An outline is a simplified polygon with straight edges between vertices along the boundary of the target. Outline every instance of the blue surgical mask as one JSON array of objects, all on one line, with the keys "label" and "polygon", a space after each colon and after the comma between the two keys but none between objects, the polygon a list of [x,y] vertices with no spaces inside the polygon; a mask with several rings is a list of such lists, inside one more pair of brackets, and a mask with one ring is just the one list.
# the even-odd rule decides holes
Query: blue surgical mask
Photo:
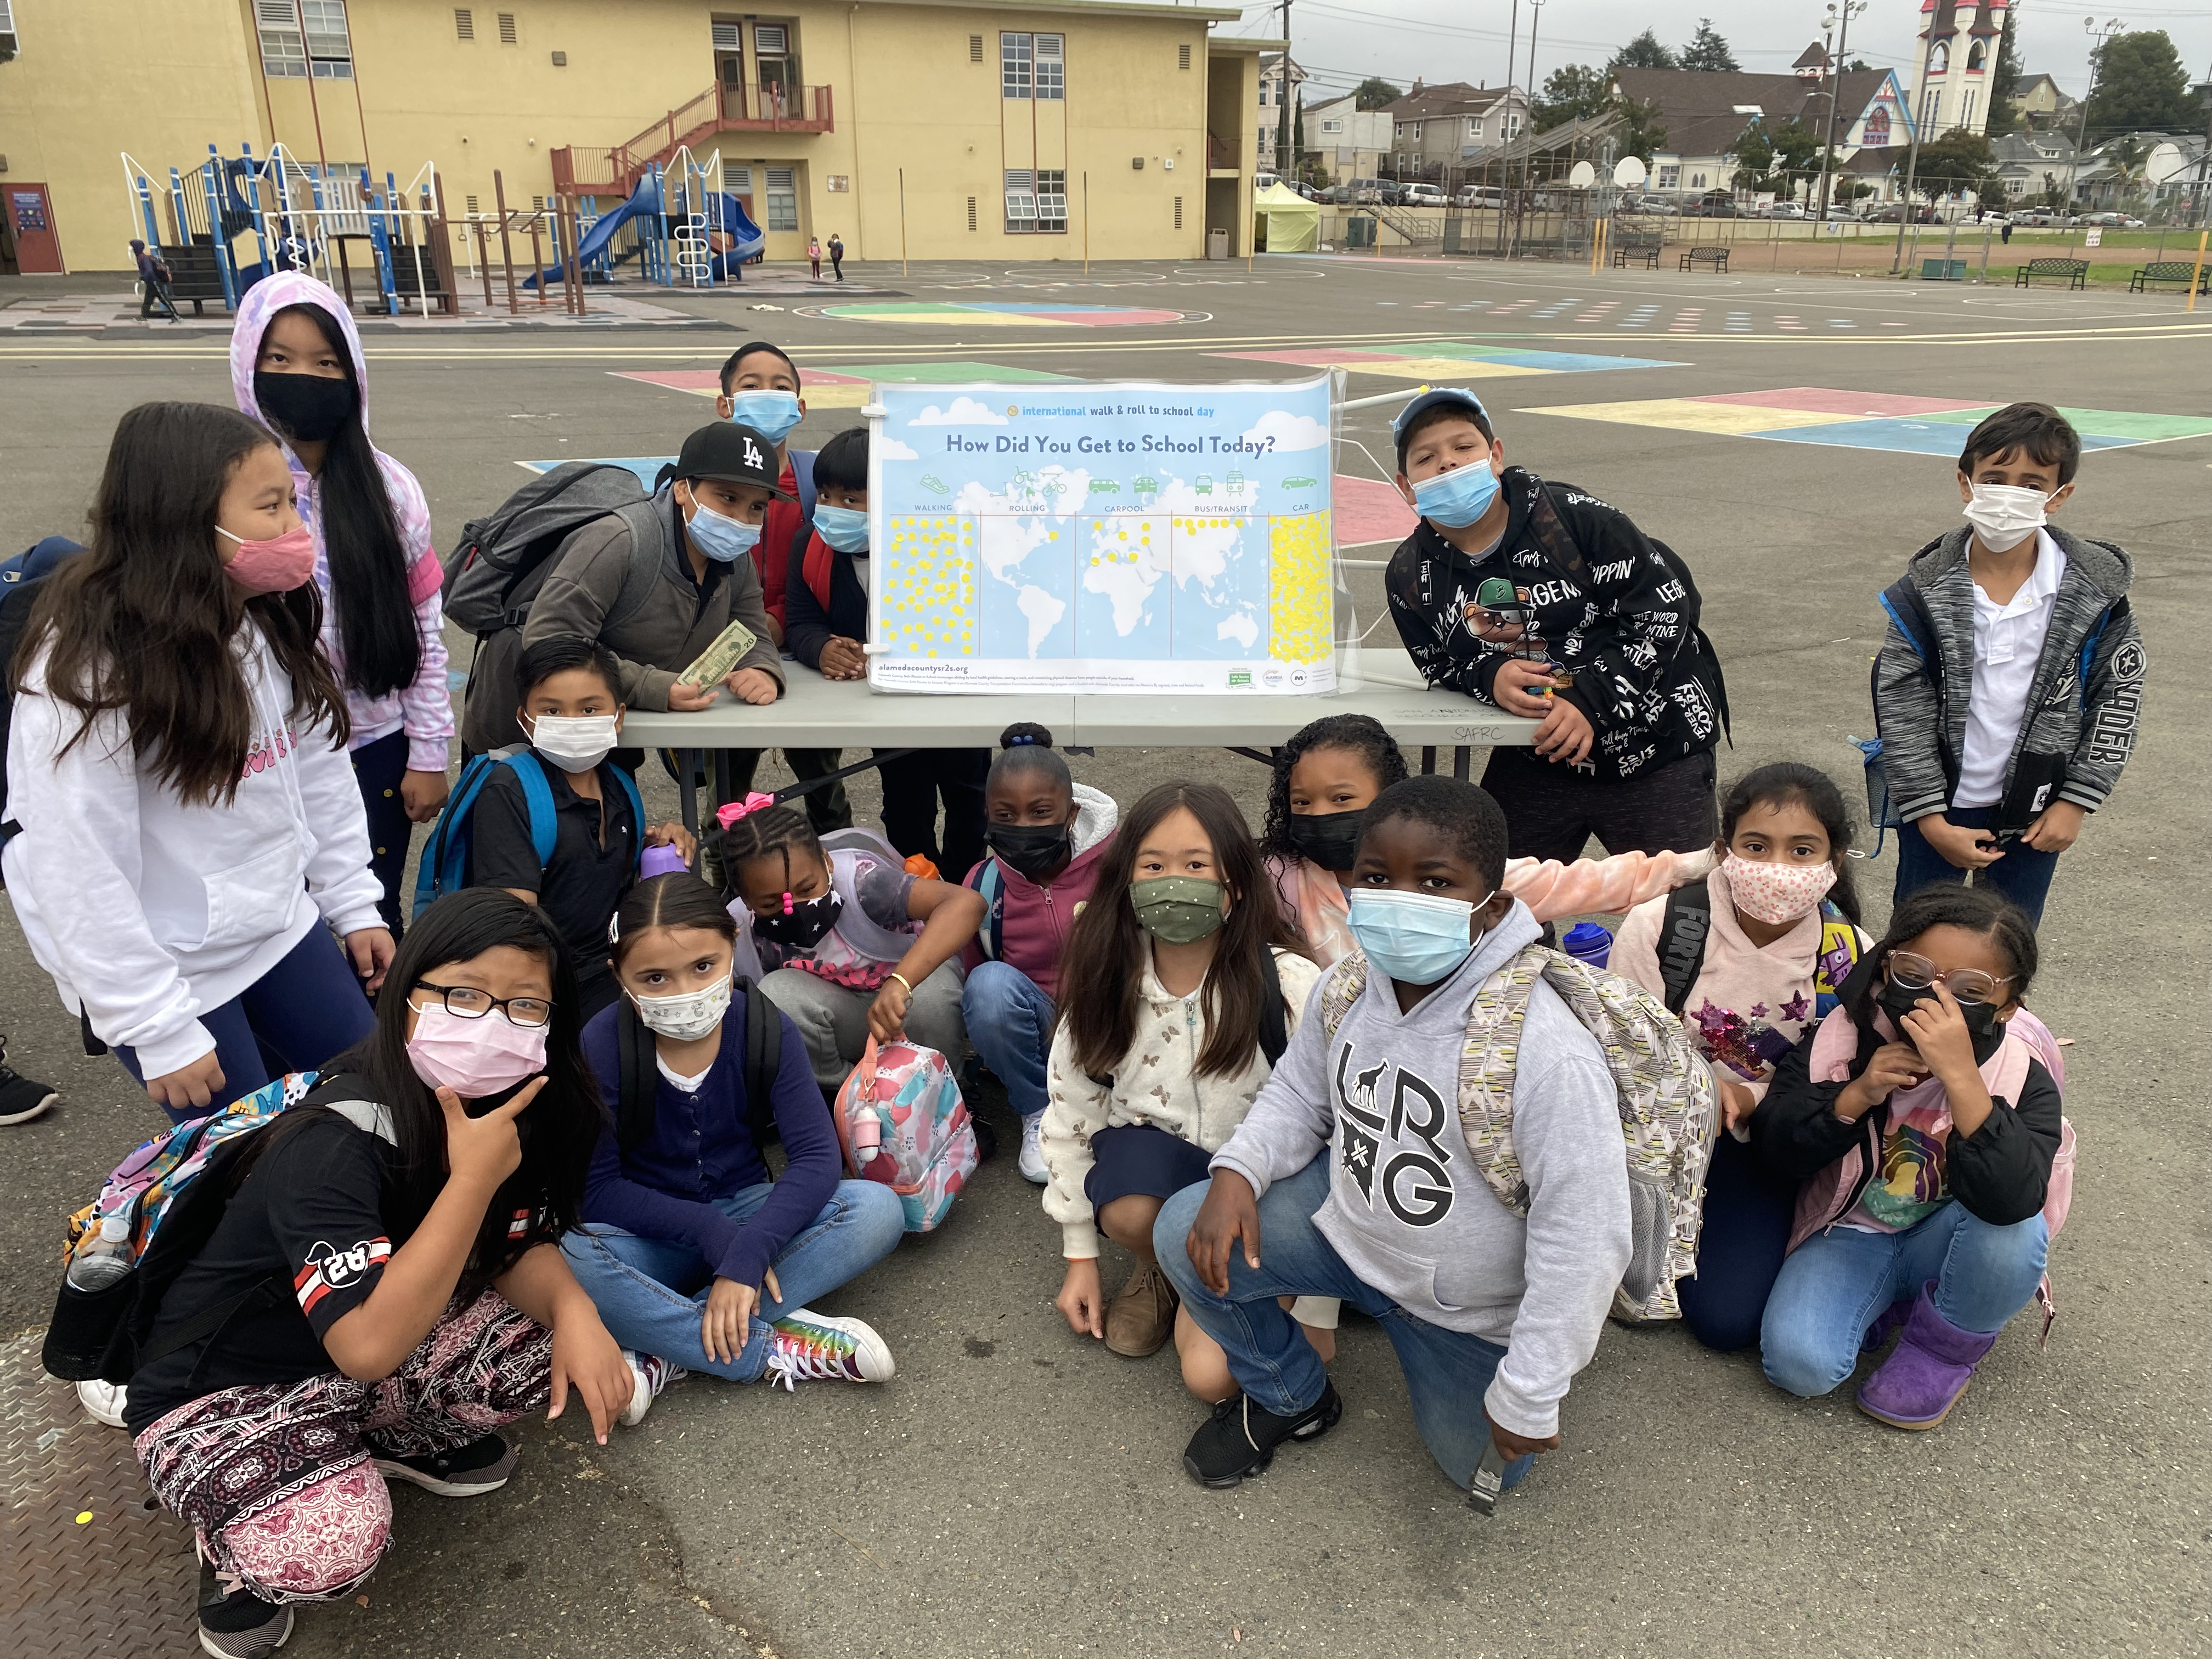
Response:
[{"label": "blue surgical mask", "polygon": [[1473,917],[1480,905],[1437,896],[1394,890],[1353,890],[1348,900],[1348,926],[1371,965],[1393,980],[1416,986],[1432,985],[1451,975],[1467,959],[1474,949]]},{"label": "blue surgical mask", "polygon": [[684,525],[692,542],[706,557],[726,565],[750,554],[760,539],[763,526],[734,520],[709,509],[703,502],[696,502],[694,513]]},{"label": "blue surgical mask", "polygon": [[731,421],[756,429],[771,442],[780,444],[803,418],[796,394],[786,391],[758,390],[732,392]]},{"label": "blue surgical mask", "polygon": [[1461,530],[1474,524],[1487,511],[1498,492],[1498,479],[1486,462],[1456,468],[1413,483],[1415,510],[1437,525]]},{"label": "blue surgical mask", "polygon": [[861,554],[867,549],[869,539],[869,516],[866,510],[817,504],[813,519],[815,529],[831,549],[850,554]]}]

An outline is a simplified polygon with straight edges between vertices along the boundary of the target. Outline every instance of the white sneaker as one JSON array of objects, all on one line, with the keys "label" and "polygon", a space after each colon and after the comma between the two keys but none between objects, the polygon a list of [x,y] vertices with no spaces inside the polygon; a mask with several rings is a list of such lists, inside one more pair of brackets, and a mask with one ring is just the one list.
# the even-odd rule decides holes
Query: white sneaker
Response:
[{"label": "white sneaker", "polygon": [[643,1420],[653,1400],[671,1382],[688,1376],[687,1370],[656,1356],[644,1355],[626,1348],[622,1352],[633,1374],[634,1381],[630,1399],[617,1420],[625,1426],[635,1426]]},{"label": "white sneaker", "polygon": [[1049,1173],[1042,1152],[1040,1139],[1042,1112],[1023,1118],[1018,1164],[1019,1174],[1032,1184],[1043,1185],[1048,1182]]},{"label": "white sneaker", "polygon": [[895,1361],[887,1346],[872,1327],[859,1319],[823,1316],[804,1307],[794,1309],[773,1323],[769,1353],[764,1375],[772,1386],[778,1382],[791,1392],[800,1380],[835,1380],[855,1382],[879,1382],[890,1380],[895,1373]]},{"label": "white sneaker", "polygon": [[80,1381],[76,1386],[80,1403],[88,1414],[104,1425],[116,1428],[125,1427],[125,1413],[127,1401],[127,1386],[113,1384],[100,1379]]}]

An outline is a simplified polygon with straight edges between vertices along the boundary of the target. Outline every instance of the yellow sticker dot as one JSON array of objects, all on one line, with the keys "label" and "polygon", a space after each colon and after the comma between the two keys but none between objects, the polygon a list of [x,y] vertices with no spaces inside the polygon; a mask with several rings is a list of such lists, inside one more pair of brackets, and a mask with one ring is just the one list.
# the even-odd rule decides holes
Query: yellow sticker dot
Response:
[{"label": "yellow sticker dot", "polygon": [[94,1512],[88,1510],[78,1513],[75,1518],[76,1524],[82,1525],[88,1524],[94,1518]]}]

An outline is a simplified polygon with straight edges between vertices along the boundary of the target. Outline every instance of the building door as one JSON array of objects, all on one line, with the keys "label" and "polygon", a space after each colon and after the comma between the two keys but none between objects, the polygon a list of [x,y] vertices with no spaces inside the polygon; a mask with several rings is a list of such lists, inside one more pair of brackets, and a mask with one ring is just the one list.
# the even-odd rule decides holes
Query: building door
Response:
[{"label": "building door", "polygon": [[46,186],[40,183],[18,183],[10,181],[5,185],[6,208],[18,269],[21,274],[64,274],[67,270],[61,253]]}]

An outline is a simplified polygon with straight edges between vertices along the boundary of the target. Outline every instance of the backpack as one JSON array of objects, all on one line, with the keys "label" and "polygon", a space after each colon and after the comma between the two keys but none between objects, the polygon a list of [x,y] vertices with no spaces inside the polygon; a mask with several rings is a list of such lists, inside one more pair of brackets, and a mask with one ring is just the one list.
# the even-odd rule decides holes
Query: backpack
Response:
[{"label": "backpack", "polygon": [[[1468,1153],[1495,1197],[1511,1214],[1526,1218],[1529,1193],[1513,1146],[1511,1084],[1497,1080],[1512,1073],[1531,990],[1539,977],[1562,998],[1578,1023],[1599,1041],[1616,1088],[1629,1182],[1633,1248],[1632,1261],[1613,1297],[1613,1316],[1632,1322],[1680,1317],[1674,1284],[1695,1272],[1703,1190],[1718,1116],[1712,1073],[1680,1023],[1649,994],[1621,978],[1540,945],[1530,945],[1481,985],[1470,1006],[1460,1072],[1457,1109]],[[1332,1039],[1366,983],[1368,963],[1356,948],[1324,980],[1322,1008],[1325,1032]]]},{"label": "backpack", "polygon": [[[782,1033],[780,1012],[756,982],[743,975],[733,975],[732,995],[744,998],[744,1048],[741,1076],[746,1103],[746,1126],[756,1147],[763,1152],[777,1133],[773,1107],[774,1085],[782,1061]],[[614,1113],[618,1143],[625,1152],[635,1149],[649,1135],[655,1114],[659,1080],[653,1038],[633,1005],[624,998],[617,1003],[618,1085]]]},{"label": "backpack", "polygon": [[100,1379],[123,1385],[143,1365],[194,1343],[214,1337],[251,1304],[289,1297],[294,1287],[289,1274],[272,1274],[149,1345],[148,1340],[168,1288],[210,1239],[227,1206],[234,1170],[260,1129],[295,1105],[330,1106],[363,1131],[393,1139],[387,1112],[364,1097],[358,1079],[307,1072],[286,1075],[216,1111],[173,1127],[146,1142],[112,1171],[95,1200],[69,1218],[65,1265],[81,1239],[112,1216],[125,1215],[131,1222],[131,1273],[92,1291],[81,1291],[64,1279],[44,1343],[41,1361],[49,1374],[66,1381]]},{"label": "backpack", "polygon": [[[1711,903],[1708,880],[1701,879],[1676,889],[1667,896],[1659,937],[1660,967],[1665,1006],[1680,1018],[1701,969],[1711,925]],[[1838,1005],[1841,988],[1860,957],[1859,932],[1833,903],[1825,899],[1820,903],[1821,929],[1815,964],[1815,1023]]]},{"label": "backpack", "polygon": [[[411,915],[416,917],[438,899],[467,886],[472,847],[471,813],[497,766],[509,767],[521,786],[529,818],[533,847],[542,868],[555,852],[557,828],[552,792],[543,761],[526,745],[514,745],[477,755],[466,763],[422,850]],[[645,814],[637,784],[623,767],[611,768],[634,816],[641,857],[644,848]]]},{"label": "backpack", "polygon": [[945,1055],[902,1038],[881,1045],[871,1036],[860,1060],[838,1091],[834,1115],[848,1170],[855,1177],[888,1184],[901,1200],[908,1233],[927,1232],[940,1224],[980,1160],[975,1131]]},{"label": "backpack", "polygon": [[[975,939],[983,957],[994,961],[1002,959],[1004,927],[1003,902],[1005,886],[1003,870],[995,854],[988,855],[978,867],[974,890],[986,900],[987,915]],[[1272,952],[1268,963],[1273,966]]]},{"label": "backpack", "polygon": [[[85,550],[80,544],[62,537],[49,537],[0,564],[0,675],[4,675],[11,667],[35,600],[40,585],[72,556]],[[21,825],[5,817],[7,787],[5,762],[12,712],[13,691],[0,690],[0,848],[20,832]]]}]

